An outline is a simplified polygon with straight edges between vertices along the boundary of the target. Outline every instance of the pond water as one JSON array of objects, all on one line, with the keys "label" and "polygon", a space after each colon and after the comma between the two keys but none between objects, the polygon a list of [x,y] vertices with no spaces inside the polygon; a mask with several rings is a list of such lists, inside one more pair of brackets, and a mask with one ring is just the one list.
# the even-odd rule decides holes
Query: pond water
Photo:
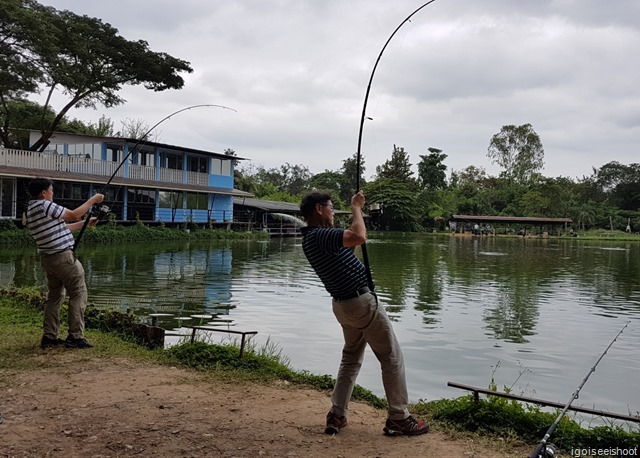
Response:
[{"label": "pond water", "polygon": [[[640,308],[640,243],[626,242],[448,236],[417,234],[373,234],[366,245],[378,296],[386,307],[404,351],[411,401],[456,397],[467,393],[447,386],[450,381],[486,388],[493,377],[499,387],[508,386],[515,393],[565,404],[609,344],[626,323],[630,323],[596,368],[573,405],[637,415],[640,409]],[[86,269],[90,301],[99,306],[129,309],[146,318],[152,313],[168,313],[158,323],[166,329],[187,332],[182,326],[211,323],[223,329],[259,332],[253,339],[257,346],[274,343],[295,369],[336,376],[342,344],[341,331],[331,311],[331,299],[305,260],[299,238],[276,238],[266,241],[131,244],[102,247],[83,246],[78,254]],[[46,282],[33,249],[3,249],[0,255],[0,285],[45,286]],[[368,349],[358,383],[383,396],[379,365]],[[215,332],[212,341],[237,337]],[[168,345],[177,342],[180,337],[168,336]]]}]

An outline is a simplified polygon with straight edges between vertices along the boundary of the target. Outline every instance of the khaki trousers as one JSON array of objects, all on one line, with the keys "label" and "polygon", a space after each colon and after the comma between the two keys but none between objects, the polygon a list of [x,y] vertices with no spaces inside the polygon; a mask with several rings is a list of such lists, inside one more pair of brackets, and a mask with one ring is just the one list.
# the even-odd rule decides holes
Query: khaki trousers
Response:
[{"label": "khaki trousers", "polygon": [[366,345],[370,347],[381,364],[383,386],[388,403],[388,418],[392,420],[401,420],[410,416],[407,408],[408,400],[404,362],[402,351],[385,310],[378,302],[377,296],[371,292],[349,300],[333,300],[333,312],[343,329],[344,343],[341,362],[335,386],[332,395],[332,412],[340,416],[347,415],[348,404],[363,362]]},{"label": "khaki trousers", "polygon": [[44,306],[44,336],[53,339],[57,338],[60,325],[60,309],[65,297],[65,290],[69,297],[68,321],[69,337],[75,339],[84,338],[84,313],[87,302],[87,290],[85,282],[85,273],[82,265],[76,258],[71,249],[63,252],[50,255],[46,255],[41,258],[41,263],[48,280],[48,298]]}]

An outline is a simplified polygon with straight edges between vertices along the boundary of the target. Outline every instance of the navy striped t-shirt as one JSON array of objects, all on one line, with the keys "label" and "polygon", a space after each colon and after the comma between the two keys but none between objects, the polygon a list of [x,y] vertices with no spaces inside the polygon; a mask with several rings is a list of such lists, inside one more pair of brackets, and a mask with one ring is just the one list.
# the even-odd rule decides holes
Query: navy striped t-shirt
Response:
[{"label": "navy striped t-shirt", "polygon": [[26,214],[27,218],[27,226],[31,234],[37,245],[39,253],[45,255],[53,254],[74,248],[74,238],[66,223],[61,218],[66,208],[51,201],[45,200],[31,200],[28,205]]},{"label": "navy striped t-shirt", "polygon": [[360,288],[367,285],[367,281],[365,268],[361,261],[355,256],[353,249],[343,247],[343,238],[344,230],[336,228],[310,227],[301,228],[303,237],[302,246],[306,257],[329,293],[335,297],[341,297],[351,295]]}]

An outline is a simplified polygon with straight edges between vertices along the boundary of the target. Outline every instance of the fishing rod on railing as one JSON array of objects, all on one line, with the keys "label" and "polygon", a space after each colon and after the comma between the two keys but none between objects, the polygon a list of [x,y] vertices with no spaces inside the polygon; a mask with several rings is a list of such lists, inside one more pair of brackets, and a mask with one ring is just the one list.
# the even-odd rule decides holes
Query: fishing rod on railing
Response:
[{"label": "fishing rod on railing", "polygon": [[[414,15],[427,6],[436,0],[430,0],[418,8],[405,18],[389,37],[383,47],[378,56],[369,79],[368,85],[366,91],[359,128],[359,132],[356,159],[356,193],[360,191],[361,159],[361,148],[363,129],[366,113],[367,104],[375,72],[382,56],[389,43],[401,27],[411,19]],[[363,262],[365,268],[369,288],[373,291],[375,287],[372,277],[368,256],[366,242],[361,245],[362,250]]]},{"label": "fishing rod on railing", "polygon": [[[226,109],[236,112],[238,111],[226,106],[214,104],[197,104],[180,109],[164,117],[154,125],[145,133],[138,140],[120,162],[102,189],[104,195],[108,187],[126,161],[137,149],[140,145],[148,142],[147,138],[151,132],[161,124],[176,115],[182,112],[197,108],[206,107],[212,107]],[[89,223],[92,216],[96,216],[100,220],[105,218],[110,213],[110,207],[106,205],[102,205],[99,207],[92,206],[88,213],[75,241],[73,251],[75,252]]]},{"label": "fishing rod on railing", "polygon": [[552,458],[556,456],[557,451],[554,445],[548,443],[549,439],[556,429],[558,425],[575,399],[577,399],[582,388],[596,368],[607,352],[616,341],[631,321],[628,321],[609,344],[590,370],[564,407],[553,423],[549,428],[536,448],[530,456],[530,458]]}]

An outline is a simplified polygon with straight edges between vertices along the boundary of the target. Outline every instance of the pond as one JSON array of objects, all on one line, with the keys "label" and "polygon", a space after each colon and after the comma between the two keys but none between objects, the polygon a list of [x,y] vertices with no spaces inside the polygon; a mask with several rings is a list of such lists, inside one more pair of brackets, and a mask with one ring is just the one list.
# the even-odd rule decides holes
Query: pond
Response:
[{"label": "pond", "polygon": [[[369,259],[378,295],[391,317],[405,355],[411,401],[456,397],[467,393],[447,386],[449,381],[487,388],[493,377],[499,387],[511,387],[512,392],[565,404],[623,325],[631,322],[596,368],[573,405],[635,415],[640,411],[640,391],[636,388],[640,375],[640,242],[625,242],[488,237],[436,236],[429,234],[384,234],[373,234],[367,244]],[[342,346],[341,331],[331,311],[331,299],[305,260],[299,238],[273,238],[267,241],[149,243],[80,248],[79,256],[86,270],[90,301],[99,306],[130,309],[143,318],[154,312],[172,314],[159,320],[161,327],[184,334],[186,325],[213,323],[223,329],[259,332],[252,341],[258,346],[275,345],[294,369],[335,376]],[[4,249],[0,255],[0,285],[46,285],[34,249]],[[383,396],[379,365],[368,349],[358,383]],[[212,340],[236,337],[219,333]],[[168,345],[177,342],[180,337],[168,336]]]}]

